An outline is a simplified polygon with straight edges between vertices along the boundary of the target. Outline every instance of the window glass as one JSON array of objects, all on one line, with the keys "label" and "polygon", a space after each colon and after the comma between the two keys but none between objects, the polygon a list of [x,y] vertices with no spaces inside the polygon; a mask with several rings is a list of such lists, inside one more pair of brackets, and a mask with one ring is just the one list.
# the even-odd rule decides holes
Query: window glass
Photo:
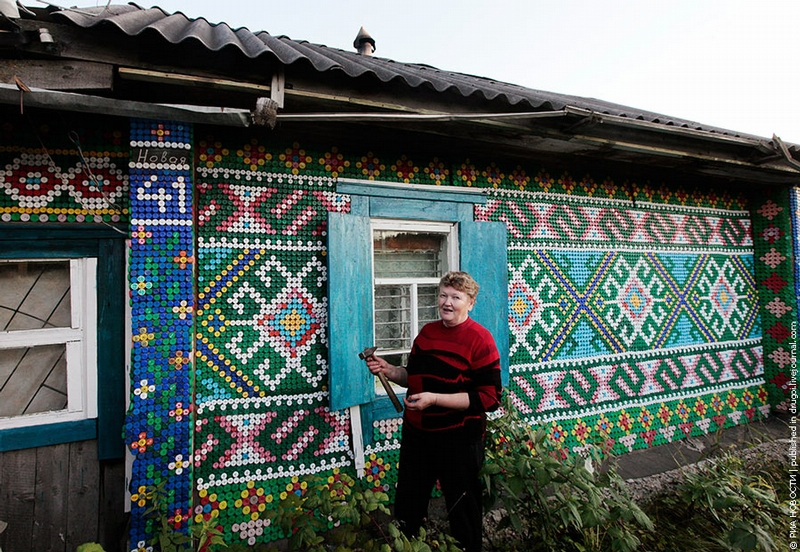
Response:
[{"label": "window glass", "polygon": [[434,285],[422,285],[418,286],[419,307],[419,317],[417,325],[417,332],[426,324],[438,319],[438,283]]},{"label": "window glass", "polygon": [[0,350],[0,417],[8,417],[67,409],[67,375],[65,351],[65,344]]},{"label": "window glass", "polygon": [[[439,278],[448,270],[451,239],[452,225],[433,225],[429,223],[404,223],[401,228],[392,228],[390,223],[383,221],[378,228],[373,228],[374,312],[375,345],[379,347],[379,352],[390,364],[405,365],[414,339],[423,325],[438,318],[437,299]],[[379,393],[386,393],[378,384],[375,390]]]},{"label": "window glass", "polygon": [[28,330],[52,327],[70,327],[71,317],[70,288],[70,261],[40,262],[13,261],[0,263],[0,328],[4,331]]},{"label": "window glass", "polygon": [[446,262],[446,234],[427,232],[421,231],[417,232],[386,230],[374,230],[373,235],[374,266],[375,278],[437,278],[441,276],[443,267]]},{"label": "window glass", "polygon": [[410,285],[375,285],[375,327],[376,345],[382,349],[411,348],[411,323],[413,306],[411,302],[412,289]]}]

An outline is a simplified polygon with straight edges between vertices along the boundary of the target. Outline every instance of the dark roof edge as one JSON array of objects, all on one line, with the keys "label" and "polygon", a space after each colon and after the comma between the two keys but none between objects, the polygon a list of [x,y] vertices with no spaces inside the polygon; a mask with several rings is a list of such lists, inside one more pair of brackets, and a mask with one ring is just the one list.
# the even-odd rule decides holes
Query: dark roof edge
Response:
[{"label": "dark roof edge", "polygon": [[35,88],[29,88],[29,92],[22,93],[17,86],[0,82],[0,104],[17,105],[21,102],[26,107],[49,109],[58,109],[80,113],[107,114],[112,113],[116,116],[125,117],[167,118],[171,120],[192,123],[215,124],[223,126],[246,127],[252,123],[251,111],[232,108],[161,104],[106,98],[92,95]]},{"label": "dark roof edge", "polygon": [[[698,132],[702,135],[725,136],[767,142],[769,138],[729,130],[591,98],[541,91],[482,77],[440,70],[429,65],[397,62],[373,56],[363,56],[356,53],[281,36],[273,36],[265,31],[254,32],[245,27],[234,29],[224,22],[213,24],[203,17],[192,19],[179,11],[171,14],[159,7],[144,8],[132,2],[125,5],[108,5],[104,7],[78,8],[64,8],[50,13],[84,29],[102,25],[112,25],[129,36],[136,36],[146,31],[156,32],[169,42],[176,45],[193,38],[209,51],[218,51],[227,47],[234,47],[251,59],[268,54],[287,66],[305,60],[317,71],[341,70],[350,78],[370,75],[386,83],[397,80],[412,88],[426,86],[437,92],[453,91],[466,98],[475,95],[481,95],[487,100],[503,99],[510,107],[525,104],[534,110],[557,111],[570,107],[620,119],[645,122],[665,127],[682,128]],[[786,143],[788,150],[800,154],[800,145]]]}]

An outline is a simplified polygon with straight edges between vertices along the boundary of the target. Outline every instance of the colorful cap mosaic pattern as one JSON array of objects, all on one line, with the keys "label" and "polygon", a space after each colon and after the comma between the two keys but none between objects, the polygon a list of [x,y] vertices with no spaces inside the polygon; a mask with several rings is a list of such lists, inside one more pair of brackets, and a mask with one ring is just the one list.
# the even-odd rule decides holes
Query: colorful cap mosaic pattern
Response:
[{"label": "colorful cap mosaic pattern", "polygon": [[800,322],[800,187],[795,187],[790,190],[791,220],[793,239],[793,249],[795,284],[795,296],[797,301],[795,315],[795,320]]},{"label": "colorful cap mosaic pattern", "polygon": [[[475,211],[476,219],[504,222],[508,230],[511,381],[507,391],[529,422],[546,428],[553,441],[575,451],[594,441],[621,452],[647,447],[757,419],[769,412],[769,404],[787,405],[791,331],[796,331],[797,309],[798,190],[769,192],[753,204],[731,191],[622,181],[603,175],[574,175],[521,166],[505,167],[489,160],[460,161],[394,152],[344,152],[332,147],[313,151],[296,144],[269,144],[235,135],[195,139],[191,126],[133,119],[128,130],[40,127],[29,133],[21,119],[0,124],[4,139],[0,148],[0,216],[4,222],[130,222],[131,395],[124,436],[133,456],[131,546],[143,549],[155,530],[144,517],[146,487],[164,485],[170,523],[184,532],[189,524],[216,518],[229,543],[254,544],[282,537],[267,515],[287,493],[303,493],[303,475],[322,474],[334,481],[344,470],[354,475],[349,412],[328,409],[326,213],[350,211],[350,198],[334,191],[337,177],[486,188],[490,199]],[[396,479],[401,419],[374,421],[363,476],[368,483],[392,494]],[[39,137],[29,145],[9,139],[12,133]]]},{"label": "colorful cap mosaic pattern", "polygon": [[671,441],[678,436],[697,434],[739,422],[743,410],[749,419],[762,416],[758,409],[765,404],[760,322],[753,270],[753,245],[748,211],[580,196],[496,190],[486,206],[479,208],[480,219],[504,221],[509,231],[511,362],[511,381],[508,390],[521,413],[534,424],[549,424],[552,438],[572,449],[600,440],[621,452]]},{"label": "colorful cap mosaic pattern", "polygon": [[131,238],[129,284],[132,338],[131,377],[132,391],[125,429],[125,441],[134,457],[131,476],[131,543],[144,543],[156,532],[151,520],[144,516],[147,506],[145,496],[148,487],[163,487],[169,522],[175,530],[186,532],[191,519],[192,426],[193,396],[192,332],[195,304],[193,288],[194,275],[192,145],[192,130],[190,126],[132,119],[130,132]]},{"label": "colorful cap mosaic pattern", "polygon": [[[309,163],[303,153],[267,153],[256,143],[230,150],[211,140],[199,143],[198,190],[198,299],[196,345],[197,376],[195,442],[195,488],[201,495],[214,494],[218,502],[195,506],[195,521],[216,517],[236,542],[251,544],[283,537],[267,515],[287,492],[301,492],[302,476],[324,472],[331,476],[352,465],[349,438],[349,417],[347,411],[331,412],[327,405],[327,316],[325,223],[328,211],[349,210],[349,202],[334,192],[333,178],[297,176],[292,169]],[[288,172],[272,172],[271,160],[287,164]]]},{"label": "colorful cap mosaic pattern", "polygon": [[0,222],[48,222],[67,223],[99,222],[114,223],[127,221],[128,205],[128,158],[127,131],[100,124],[78,123],[71,125],[65,121],[34,126],[33,121],[12,116],[13,122],[0,122],[0,135],[5,146],[0,146]]},{"label": "colorful cap mosaic pattern", "polygon": [[[336,149],[315,153],[299,146],[277,147],[230,138],[208,138],[198,144],[198,268],[196,445],[194,459],[195,488],[202,500],[194,509],[196,521],[217,516],[232,542],[256,543],[281,537],[266,514],[286,492],[302,492],[299,481],[304,473],[333,474],[355,467],[349,451],[349,415],[327,410],[325,220],[327,211],[348,212],[348,197],[335,194],[335,176],[422,183],[464,185],[494,189],[487,205],[478,209],[477,219],[504,221],[511,241],[509,298],[512,347],[510,394],[531,422],[546,427],[552,439],[573,450],[598,441],[621,452],[646,447],[756,419],[766,412],[758,299],[753,274],[753,238],[745,198],[722,193],[643,186],[562,175],[556,180],[543,171],[533,174],[520,167],[502,169],[493,164],[453,166],[436,159],[417,165],[410,157],[368,153],[346,157]],[[391,494],[396,482],[400,419],[375,421],[371,443],[365,452],[365,480]]]},{"label": "colorful cap mosaic pattern", "polygon": [[765,375],[771,403],[780,411],[787,411],[790,406],[790,396],[794,382],[790,370],[796,366],[797,328],[797,288],[795,284],[795,253],[793,231],[793,214],[791,197],[797,194],[793,189],[768,188],[762,191],[759,203],[753,203],[751,215],[753,219],[756,263],[755,272],[762,309]]}]

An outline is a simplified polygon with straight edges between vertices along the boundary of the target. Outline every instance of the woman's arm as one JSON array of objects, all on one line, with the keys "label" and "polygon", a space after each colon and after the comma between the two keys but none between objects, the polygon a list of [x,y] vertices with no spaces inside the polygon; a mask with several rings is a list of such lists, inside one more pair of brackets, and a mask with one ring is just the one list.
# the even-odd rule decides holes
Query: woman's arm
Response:
[{"label": "woman's arm", "polygon": [[441,393],[424,392],[404,397],[405,406],[410,410],[424,410],[432,406],[438,406],[449,409],[462,411],[467,409],[470,404],[470,398],[468,393],[464,392],[449,394]]}]

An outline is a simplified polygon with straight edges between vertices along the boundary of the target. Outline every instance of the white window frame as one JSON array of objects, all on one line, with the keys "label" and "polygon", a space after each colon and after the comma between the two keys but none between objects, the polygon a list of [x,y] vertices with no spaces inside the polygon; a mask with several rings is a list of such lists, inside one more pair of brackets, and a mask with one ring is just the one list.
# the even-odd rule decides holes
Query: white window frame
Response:
[{"label": "white window frame", "polygon": [[[446,235],[445,249],[446,271],[458,270],[459,248],[457,223],[373,218],[370,222],[370,232],[374,237],[374,232],[383,230],[394,231],[428,232]],[[371,252],[372,263],[373,299],[373,310],[378,308],[375,288],[380,285],[411,285],[411,291],[410,301],[414,307],[411,311],[411,343],[416,338],[419,329],[417,289],[419,285],[437,285],[441,277],[429,278],[376,278],[375,273],[375,253],[372,247]],[[410,352],[410,348],[380,348],[376,353],[385,356],[406,354]],[[384,388],[376,382],[375,391],[378,396],[387,394]],[[378,336],[378,330],[375,326],[375,312],[372,312],[373,335]],[[369,241],[374,244],[374,240]]]},{"label": "white window frame", "polygon": [[0,430],[35,426],[48,424],[97,418],[97,279],[97,259],[92,257],[73,259],[60,259],[40,258],[4,260],[0,262],[47,262],[68,260],[70,265],[71,323],[69,328],[51,328],[28,330],[0,331],[0,349],[6,349],[65,344],[67,378],[67,409],[0,418]]}]

